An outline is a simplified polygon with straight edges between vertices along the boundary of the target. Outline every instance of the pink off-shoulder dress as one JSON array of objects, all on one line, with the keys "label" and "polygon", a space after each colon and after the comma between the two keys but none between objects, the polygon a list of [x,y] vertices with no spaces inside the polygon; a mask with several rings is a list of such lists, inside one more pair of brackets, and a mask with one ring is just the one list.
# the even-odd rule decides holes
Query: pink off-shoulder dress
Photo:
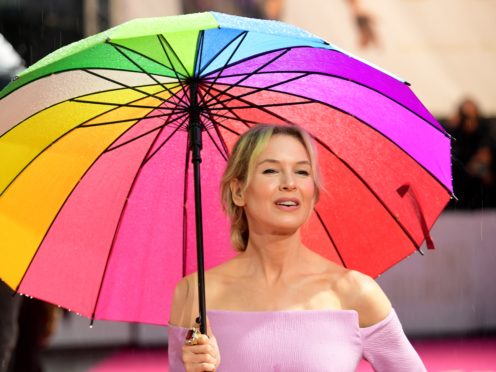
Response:
[{"label": "pink off-shoulder dress", "polygon": [[[355,371],[362,357],[368,360],[376,371],[393,372],[409,372],[426,371],[420,358],[406,337],[394,309],[384,320],[368,328],[359,328],[358,313],[353,310],[311,310],[250,312],[210,310],[208,316],[213,333],[217,340],[221,356],[221,363],[217,372],[267,372],[271,371],[290,372],[348,372]],[[169,325],[169,367],[172,372],[184,371],[181,348],[184,342],[187,329]]]}]

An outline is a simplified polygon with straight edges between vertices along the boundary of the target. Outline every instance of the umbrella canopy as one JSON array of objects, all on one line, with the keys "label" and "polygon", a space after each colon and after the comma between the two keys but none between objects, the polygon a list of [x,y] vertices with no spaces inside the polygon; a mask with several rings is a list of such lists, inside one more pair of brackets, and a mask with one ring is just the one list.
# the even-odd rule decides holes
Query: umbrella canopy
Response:
[{"label": "umbrella canopy", "polygon": [[352,56],[305,31],[280,22],[264,21],[209,12],[173,17],[134,20],[60,49],[29,68],[0,93],[0,278],[19,292],[52,302],[92,318],[166,324],[174,285],[184,275],[196,270],[196,242],[192,156],[192,123],[197,125],[202,157],[201,183],[205,264],[208,269],[234,255],[230,245],[228,221],[220,209],[219,183],[230,149],[240,134],[252,126],[263,123],[302,126],[312,134],[317,143],[325,188],[309,222],[303,227],[304,243],[332,261],[375,277],[417,249],[428,236],[428,232],[451,196],[450,138],[403,81]]}]

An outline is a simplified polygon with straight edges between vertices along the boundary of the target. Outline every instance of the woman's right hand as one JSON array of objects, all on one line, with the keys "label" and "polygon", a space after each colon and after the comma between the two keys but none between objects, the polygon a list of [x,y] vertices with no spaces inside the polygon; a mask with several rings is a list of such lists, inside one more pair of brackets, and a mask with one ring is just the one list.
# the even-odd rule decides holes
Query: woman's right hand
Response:
[{"label": "woman's right hand", "polygon": [[215,340],[207,321],[207,335],[200,334],[196,341],[196,345],[185,343],[182,348],[182,359],[187,372],[192,372],[215,371],[220,364],[220,354],[216,339]]}]

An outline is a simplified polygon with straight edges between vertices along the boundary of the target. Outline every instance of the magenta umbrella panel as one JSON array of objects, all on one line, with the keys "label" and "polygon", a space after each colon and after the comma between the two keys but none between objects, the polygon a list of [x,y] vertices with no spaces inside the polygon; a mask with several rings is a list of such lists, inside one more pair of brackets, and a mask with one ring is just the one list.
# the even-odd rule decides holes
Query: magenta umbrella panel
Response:
[{"label": "magenta umbrella panel", "polygon": [[26,70],[0,93],[0,278],[17,291],[60,305],[91,318],[166,324],[174,287],[181,277],[197,270],[197,246],[204,248],[206,269],[218,264],[235,255],[230,243],[228,221],[220,207],[219,182],[231,149],[240,134],[257,124],[302,125],[315,139],[323,175],[324,190],[312,216],[302,230],[304,243],[320,254],[344,266],[375,277],[420,248],[425,240],[432,247],[428,232],[452,195],[449,136],[403,81],[352,56],[305,31],[280,22],[256,20],[209,12],[183,16],[135,20],[61,49]]}]

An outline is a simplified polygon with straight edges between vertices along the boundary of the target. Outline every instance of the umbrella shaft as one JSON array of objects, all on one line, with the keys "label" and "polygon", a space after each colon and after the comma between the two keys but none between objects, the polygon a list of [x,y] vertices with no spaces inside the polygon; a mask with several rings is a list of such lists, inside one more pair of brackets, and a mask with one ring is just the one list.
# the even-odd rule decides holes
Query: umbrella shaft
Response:
[{"label": "umbrella shaft", "polygon": [[206,311],[205,290],[204,267],[203,233],[202,222],[201,182],[200,171],[202,141],[201,140],[201,130],[202,128],[197,100],[197,82],[192,82],[190,86],[191,97],[190,98],[190,120],[189,124],[190,138],[190,149],[192,153],[192,161],[194,169],[194,183],[195,205],[195,217],[197,249],[198,288],[200,320],[200,330],[202,334],[206,334]]}]

